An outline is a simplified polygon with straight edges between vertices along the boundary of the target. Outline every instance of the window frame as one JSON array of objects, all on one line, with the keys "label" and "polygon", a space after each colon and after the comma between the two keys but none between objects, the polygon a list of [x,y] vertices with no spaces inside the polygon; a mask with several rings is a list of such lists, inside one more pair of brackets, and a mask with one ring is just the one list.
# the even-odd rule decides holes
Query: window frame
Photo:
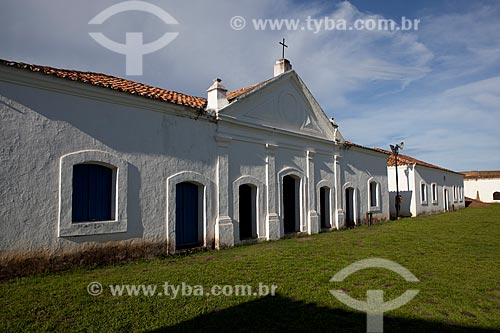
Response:
[{"label": "window frame", "polygon": [[264,184],[256,178],[252,176],[244,175],[235,180],[232,184],[233,213],[232,216],[235,228],[235,243],[240,245],[241,241],[239,237],[239,187],[244,184],[252,186],[256,192],[255,195],[255,209],[256,207],[255,216],[255,239],[265,238],[265,228],[263,224],[266,218],[262,215],[265,210],[265,195]]},{"label": "window frame", "polygon": [[438,192],[438,187],[437,183],[431,183],[431,195],[432,203],[437,205],[439,201],[439,194],[438,196],[439,190]]},{"label": "window frame", "polygon": [[347,198],[345,194],[348,189],[352,189],[352,220],[353,226],[357,226],[359,224],[358,207],[358,199],[357,201],[358,190],[352,182],[346,182],[342,188],[342,219],[339,223],[339,228],[344,228],[348,227],[347,224],[347,213],[349,209],[347,205]]},{"label": "window frame", "polygon": [[296,227],[297,233],[305,231],[307,227],[305,224],[306,217],[304,215],[306,211],[304,207],[304,192],[305,177],[303,172],[295,168],[291,167],[287,167],[278,172],[277,180],[279,180],[278,193],[279,202],[278,209],[278,214],[280,218],[280,237],[285,237],[284,218],[284,206],[283,179],[287,176],[292,176],[296,181],[295,185],[298,196],[296,199],[295,209]]},{"label": "window frame", "polygon": [[[367,190],[368,196],[368,211],[371,212],[380,211],[381,203],[380,187],[380,183],[376,180],[374,178],[370,178],[367,183],[368,191]],[[375,192],[376,204],[372,206],[372,198],[371,184],[375,184]]]},{"label": "window frame", "polygon": [[[113,154],[107,152],[95,150],[84,150],[65,155],[60,158],[59,193],[58,232],[58,237],[64,237],[81,236],[116,233],[122,233],[127,231],[127,202],[128,166],[126,161]],[[73,167],[79,164],[93,164],[102,165],[112,169],[112,185],[113,189],[112,198],[112,220],[106,221],[85,221],[73,222],[72,214],[73,180]]]},{"label": "window frame", "polygon": [[212,182],[206,177],[200,173],[189,171],[182,171],[167,178],[166,185],[167,199],[167,213],[166,220],[167,228],[166,232],[167,238],[167,253],[172,254],[178,250],[176,244],[176,235],[175,231],[176,227],[176,185],[183,182],[189,182],[199,186],[199,217],[201,226],[200,235],[202,235],[202,240],[201,247],[208,247],[208,239],[215,239],[215,229],[208,223],[214,219],[212,212],[212,210],[207,207],[213,207],[212,194],[216,191],[214,191]]},{"label": "window frame", "polygon": [[333,230],[331,229],[337,228],[337,223],[335,215],[336,210],[335,193],[335,181],[332,179],[328,179],[326,178],[319,181],[316,185],[316,199],[317,197],[316,203],[317,205],[316,210],[318,214],[318,230],[320,231],[322,230],[321,223],[321,205],[320,201],[321,193],[321,188],[328,188],[327,206],[324,211],[328,211],[328,216],[326,220],[329,224],[328,229]]},{"label": "window frame", "polygon": [[420,184],[420,201],[422,205],[427,205],[428,203],[428,197],[427,184],[423,181],[421,181]]}]

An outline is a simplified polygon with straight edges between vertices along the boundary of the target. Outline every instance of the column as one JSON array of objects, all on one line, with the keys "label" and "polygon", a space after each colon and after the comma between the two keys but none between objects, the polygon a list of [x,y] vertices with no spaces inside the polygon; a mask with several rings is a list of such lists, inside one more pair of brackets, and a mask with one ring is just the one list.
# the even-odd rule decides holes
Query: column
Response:
[{"label": "column", "polygon": [[342,208],[343,206],[342,202],[343,202],[342,198],[344,194],[341,183],[340,170],[339,162],[340,156],[338,155],[334,155],[334,169],[335,175],[334,173],[335,179],[335,226],[337,230],[344,227],[344,213]]},{"label": "column", "polygon": [[234,227],[233,222],[228,213],[229,201],[229,179],[228,150],[231,138],[222,136],[216,136],[218,156],[217,167],[217,191],[218,195],[217,210],[217,215],[215,231],[215,245],[217,249],[234,246]]},{"label": "column", "polygon": [[319,220],[316,208],[317,206],[317,202],[315,186],[315,174],[314,159],[315,151],[307,151],[307,188],[306,193],[308,198],[307,202],[308,202],[307,230],[308,234],[315,234],[319,233]]},{"label": "column", "polygon": [[280,228],[281,225],[279,217],[277,213],[278,201],[278,196],[276,175],[275,158],[275,151],[278,146],[271,144],[266,144],[266,178],[267,200],[266,232],[266,236],[267,240],[276,240],[280,238],[281,231]]}]

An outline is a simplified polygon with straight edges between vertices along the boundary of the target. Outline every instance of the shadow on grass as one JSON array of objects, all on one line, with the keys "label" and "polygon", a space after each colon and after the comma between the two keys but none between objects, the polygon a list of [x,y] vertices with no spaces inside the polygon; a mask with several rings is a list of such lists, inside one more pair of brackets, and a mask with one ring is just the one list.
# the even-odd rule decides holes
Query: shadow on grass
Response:
[{"label": "shadow on grass", "polygon": [[[275,297],[266,297],[226,309],[211,312],[173,326],[160,328],[149,332],[277,332],[300,331],[341,332],[366,332],[366,315],[361,313],[323,307],[302,302],[276,295]],[[384,316],[384,332],[413,332],[417,333],[428,332],[439,332],[498,333],[500,330],[484,329],[473,327],[462,327],[444,323],[415,319],[408,319]]]}]

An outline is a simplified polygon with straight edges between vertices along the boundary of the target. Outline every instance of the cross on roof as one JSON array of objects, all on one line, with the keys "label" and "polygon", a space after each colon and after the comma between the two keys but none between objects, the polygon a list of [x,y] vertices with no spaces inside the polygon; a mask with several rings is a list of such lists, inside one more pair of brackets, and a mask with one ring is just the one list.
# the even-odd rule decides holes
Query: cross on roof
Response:
[{"label": "cross on roof", "polygon": [[285,38],[283,38],[282,42],[279,42],[280,45],[282,45],[282,59],[286,58],[285,57],[284,55],[285,53],[285,48],[286,48],[289,46],[285,44]]}]

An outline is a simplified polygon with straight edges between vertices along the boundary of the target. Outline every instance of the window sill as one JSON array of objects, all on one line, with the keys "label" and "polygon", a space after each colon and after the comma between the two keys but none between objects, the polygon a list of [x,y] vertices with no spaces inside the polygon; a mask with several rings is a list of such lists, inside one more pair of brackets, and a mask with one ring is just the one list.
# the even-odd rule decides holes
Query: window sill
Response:
[{"label": "window sill", "polygon": [[[127,207],[128,165],[126,161],[110,153],[96,150],[85,150],[68,154],[61,157],[60,162],[59,189],[59,204],[58,237],[79,236],[84,236],[127,232]],[[75,165],[88,162],[95,163],[102,163],[113,166],[116,170],[115,204],[113,216],[116,220],[106,221],[95,221],[73,222],[72,217],[73,168]]]},{"label": "window sill", "polygon": [[126,220],[122,220],[118,221],[109,221],[87,222],[75,222],[68,226],[63,228],[62,226],[60,229],[60,237],[79,236],[83,236],[103,234],[118,233],[122,233],[127,231],[127,225]]}]

